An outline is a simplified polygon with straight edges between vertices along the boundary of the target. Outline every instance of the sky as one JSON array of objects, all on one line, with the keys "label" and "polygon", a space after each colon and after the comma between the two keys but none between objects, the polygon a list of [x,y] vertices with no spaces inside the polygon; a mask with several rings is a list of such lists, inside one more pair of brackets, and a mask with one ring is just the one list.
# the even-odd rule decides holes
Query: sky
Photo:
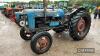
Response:
[{"label": "sky", "polygon": [[[22,2],[25,1],[23,2],[35,1],[44,1],[42,0],[0,0],[0,2],[11,2],[18,1]],[[64,1],[62,0],[48,0],[51,1]]]},{"label": "sky", "polygon": [[5,2],[17,1],[24,2],[22,1],[27,2],[32,1],[30,0],[2,0]]},{"label": "sky", "polygon": [[30,0],[0,0],[0,2],[12,2],[17,1],[24,2],[22,1],[27,2],[32,1]]}]

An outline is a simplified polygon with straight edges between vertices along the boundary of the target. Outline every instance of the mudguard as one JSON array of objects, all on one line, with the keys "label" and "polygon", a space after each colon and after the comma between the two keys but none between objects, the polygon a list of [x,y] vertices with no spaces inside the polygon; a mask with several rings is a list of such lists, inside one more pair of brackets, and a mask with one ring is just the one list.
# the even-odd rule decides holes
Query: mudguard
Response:
[{"label": "mudguard", "polygon": [[70,18],[74,16],[72,15],[74,15],[81,11],[87,11],[88,13],[88,10],[87,9],[83,7],[80,7],[76,9],[69,14],[67,15],[71,17]]}]

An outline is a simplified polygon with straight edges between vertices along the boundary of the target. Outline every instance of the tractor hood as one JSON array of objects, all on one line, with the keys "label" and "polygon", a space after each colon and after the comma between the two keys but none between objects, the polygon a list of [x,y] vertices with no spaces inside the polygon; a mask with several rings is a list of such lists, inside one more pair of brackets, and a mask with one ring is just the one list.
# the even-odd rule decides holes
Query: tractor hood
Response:
[{"label": "tractor hood", "polygon": [[[51,9],[47,9],[46,13],[46,17],[47,16],[60,17],[64,17],[64,10],[60,9],[53,9],[55,10]],[[26,13],[30,14],[29,13],[35,14],[35,16],[39,17],[43,17],[44,15],[44,9],[24,9],[23,12],[23,14],[28,14]]]}]

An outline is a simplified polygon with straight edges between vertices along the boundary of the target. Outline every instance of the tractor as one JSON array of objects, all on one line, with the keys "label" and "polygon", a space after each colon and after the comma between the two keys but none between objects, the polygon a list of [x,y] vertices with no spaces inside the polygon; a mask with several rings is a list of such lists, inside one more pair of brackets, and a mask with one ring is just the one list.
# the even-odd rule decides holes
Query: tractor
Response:
[{"label": "tractor", "polygon": [[91,18],[89,13],[86,8],[80,7],[79,7],[75,9],[71,12],[69,13],[65,13],[63,9],[47,9],[47,0],[43,0],[44,9],[32,9],[24,10],[23,13],[20,14],[19,12],[20,17],[18,18],[22,18],[24,22],[24,24],[22,28],[20,30],[20,35],[22,39],[27,40],[31,40],[31,47],[32,51],[36,53],[37,54],[42,54],[48,51],[50,48],[52,44],[52,40],[53,41],[51,34],[50,36],[50,33],[46,32],[52,29],[53,30],[57,33],[58,33],[62,32],[66,30],[69,31],[69,35],[74,39],[72,40],[78,41],[83,40],[86,36],[88,33],[90,29],[91,23]]}]

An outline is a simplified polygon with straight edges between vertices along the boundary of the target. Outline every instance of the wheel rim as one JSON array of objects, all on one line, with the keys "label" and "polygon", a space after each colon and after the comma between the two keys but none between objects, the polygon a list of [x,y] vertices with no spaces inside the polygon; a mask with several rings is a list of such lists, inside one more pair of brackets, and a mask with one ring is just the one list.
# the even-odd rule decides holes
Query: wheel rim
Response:
[{"label": "wheel rim", "polygon": [[85,25],[85,21],[82,17],[78,22],[77,27],[78,32],[80,32],[84,31],[85,27],[86,23]]},{"label": "wheel rim", "polygon": [[45,51],[49,44],[49,40],[47,36],[44,36],[40,37],[37,41],[36,46],[37,50],[41,51],[39,52]]},{"label": "wheel rim", "polygon": [[[78,22],[77,27],[77,32],[78,30],[77,34],[81,37],[84,37],[86,35],[88,27],[87,28],[88,23],[87,20],[86,22],[84,18],[81,18]],[[86,24],[87,24],[87,25],[86,26]]]}]

